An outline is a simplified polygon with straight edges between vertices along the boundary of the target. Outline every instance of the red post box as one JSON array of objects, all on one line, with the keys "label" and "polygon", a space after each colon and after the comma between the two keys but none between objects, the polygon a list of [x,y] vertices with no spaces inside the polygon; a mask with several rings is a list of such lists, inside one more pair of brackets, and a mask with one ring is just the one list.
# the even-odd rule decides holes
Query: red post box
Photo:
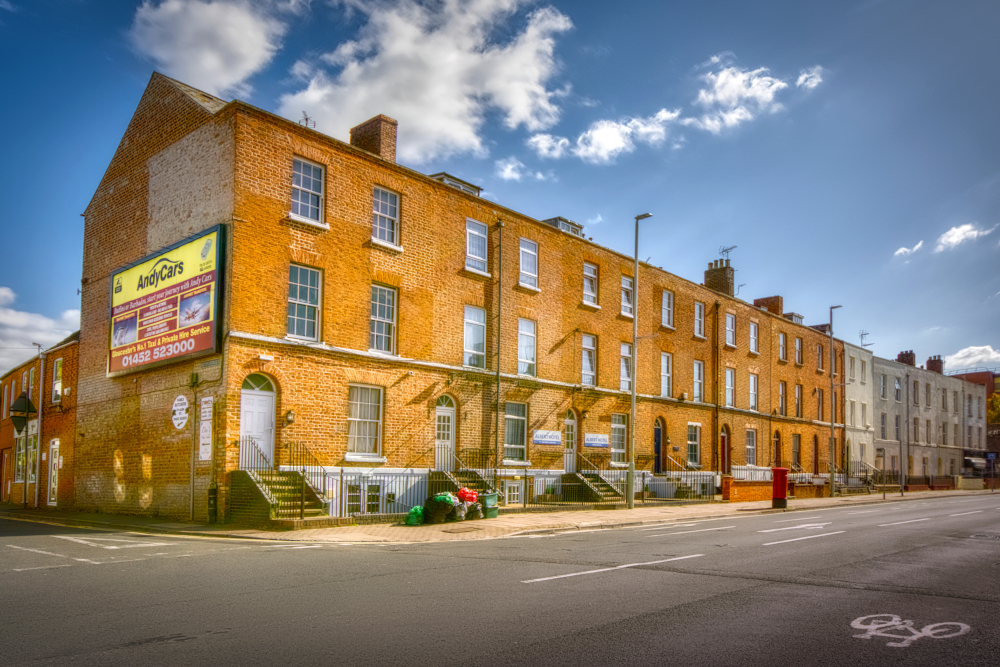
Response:
[{"label": "red post box", "polygon": [[787,480],[788,468],[772,468],[772,507],[776,509],[783,509],[787,508]]}]

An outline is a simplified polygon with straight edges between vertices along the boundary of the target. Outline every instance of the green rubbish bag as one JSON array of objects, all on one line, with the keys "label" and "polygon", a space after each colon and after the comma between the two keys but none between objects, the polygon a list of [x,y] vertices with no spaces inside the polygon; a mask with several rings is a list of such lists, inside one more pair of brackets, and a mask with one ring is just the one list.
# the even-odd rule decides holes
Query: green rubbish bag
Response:
[{"label": "green rubbish bag", "polygon": [[409,512],[405,523],[409,526],[415,526],[422,525],[424,521],[423,514],[423,507],[418,505],[412,508]]}]

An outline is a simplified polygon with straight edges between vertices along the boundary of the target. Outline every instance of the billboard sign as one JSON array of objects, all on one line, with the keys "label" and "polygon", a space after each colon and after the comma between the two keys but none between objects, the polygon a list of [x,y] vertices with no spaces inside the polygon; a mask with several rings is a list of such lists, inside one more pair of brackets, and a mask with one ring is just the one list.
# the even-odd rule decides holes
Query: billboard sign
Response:
[{"label": "billboard sign", "polygon": [[108,375],[112,376],[173,362],[187,357],[217,352],[221,259],[222,226],[216,226],[113,273],[111,277],[112,288],[110,321]]}]

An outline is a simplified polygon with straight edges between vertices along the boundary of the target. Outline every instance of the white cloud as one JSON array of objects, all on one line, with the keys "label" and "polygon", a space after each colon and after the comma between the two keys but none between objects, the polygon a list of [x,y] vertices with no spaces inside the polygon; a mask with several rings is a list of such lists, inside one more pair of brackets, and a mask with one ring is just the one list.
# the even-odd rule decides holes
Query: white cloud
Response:
[{"label": "white cloud", "polygon": [[957,370],[978,367],[1000,367],[1000,350],[994,350],[990,345],[984,346],[973,346],[967,347],[951,355],[945,356],[945,366],[947,370]]},{"label": "white cloud", "polygon": [[[775,99],[776,95],[789,85],[782,80],[768,75],[769,69],[744,70],[732,64],[717,71],[704,74],[700,78],[708,85],[699,91],[694,103],[706,110],[701,116],[682,119],[683,124],[718,134],[724,129],[752,120],[762,113],[774,113],[784,108]],[[728,58],[723,54],[711,59],[702,65],[711,66],[724,63]]]},{"label": "white cloud", "polygon": [[937,253],[954,248],[967,241],[971,241],[991,233],[996,229],[998,225],[994,225],[991,229],[980,229],[970,222],[962,225],[953,227],[941,235],[938,239],[934,252]]},{"label": "white cloud", "polygon": [[315,119],[320,130],[344,138],[351,127],[381,112],[400,121],[398,152],[400,159],[419,162],[459,153],[486,154],[481,128],[488,113],[498,111],[508,129],[523,127],[532,132],[547,129],[559,119],[560,111],[554,101],[567,93],[548,87],[559,67],[554,54],[556,36],[572,27],[570,19],[552,7],[542,7],[529,13],[523,26],[512,25],[515,16],[530,0],[477,0],[470,2],[421,3],[416,0],[350,0],[347,6],[367,18],[356,40],[344,42],[320,59],[305,88],[281,98],[279,112],[288,117],[298,116],[304,108]]},{"label": "white cloud", "polygon": [[527,145],[540,157],[557,159],[563,157],[566,153],[569,146],[569,140],[564,137],[554,136],[550,134],[540,133],[532,136],[526,141]]},{"label": "white cloud", "polygon": [[8,0],[0,0],[0,9],[8,11],[13,13],[17,11],[17,8]]},{"label": "white cloud", "polygon": [[267,65],[280,47],[287,25],[276,17],[281,11],[300,12],[308,8],[308,2],[292,0],[281,3],[252,3],[248,0],[146,0],[137,8],[129,34],[133,47],[168,75],[209,93],[220,96],[229,93],[244,95],[249,93],[247,79]]},{"label": "white cloud", "polygon": [[572,154],[586,162],[594,164],[602,164],[611,162],[620,154],[634,151],[638,142],[654,146],[661,144],[667,136],[667,126],[678,118],[680,112],[662,109],[653,115],[645,118],[629,118],[618,120],[602,120],[594,122],[585,132],[578,137],[576,144],[571,150]]},{"label": "white cloud", "polygon": [[496,175],[504,180],[521,181],[523,178],[541,181],[550,180],[554,177],[550,174],[546,174],[538,171],[534,172],[530,171],[518,158],[511,156],[510,157],[495,161]]},{"label": "white cloud", "polygon": [[901,247],[895,251],[894,256],[907,256],[912,254],[918,251],[923,245],[923,241],[921,239],[916,245],[911,248]]},{"label": "white cloud", "polygon": [[822,78],[823,68],[818,65],[811,68],[802,70],[796,82],[796,86],[802,88],[809,90],[816,88],[823,80]]},{"label": "white cloud", "polygon": [[32,343],[38,343],[45,347],[49,347],[63,339],[79,328],[80,310],[68,310],[63,312],[59,319],[53,319],[39,314],[22,311],[10,308],[16,300],[15,292],[7,287],[0,286],[0,375],[30,358],[36,349]]},{"label": "white cloud", "polygon": [[598,225],[604,221],[602,215],[598,214],[591,218],[587,219],[587,225]]}]

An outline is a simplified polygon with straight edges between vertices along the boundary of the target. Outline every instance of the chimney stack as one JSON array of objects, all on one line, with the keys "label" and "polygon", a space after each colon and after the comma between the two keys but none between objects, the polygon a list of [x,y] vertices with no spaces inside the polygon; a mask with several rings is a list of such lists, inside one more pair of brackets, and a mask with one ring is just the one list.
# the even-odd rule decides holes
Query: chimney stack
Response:
[{"label": "chimney stack", "polygon": [[935,372],[939,374],[943,374],[944,369],[944,365],[943,361],[939,355],[928,358],[926,366],[927,370]]},{"label": "chimney stack", "polygon": [[705,274],[705,286],[711,289],[725,294],[731,297],[734,296],[734,270],[730,265],[730,259],[720,260],[710,262]]},{"label": "chimney stack", "polygon": [[911,349],[910,351],[903,351],[898,354],[896,361],[903,364],[913,367],[915,366],[915,354]]},{"label": "chimney stack", "polygon": [[778,316],[783,316],[783,298],[780,296],[772,296],[753,300],[753,306],[760,308]]},{"label": "chimney stack", "polygon": [[397,121],[381,114],[351,129],[350,134],[350,144],[354,146],[375,154],[385,160],[392,162],[396,162]]}]

